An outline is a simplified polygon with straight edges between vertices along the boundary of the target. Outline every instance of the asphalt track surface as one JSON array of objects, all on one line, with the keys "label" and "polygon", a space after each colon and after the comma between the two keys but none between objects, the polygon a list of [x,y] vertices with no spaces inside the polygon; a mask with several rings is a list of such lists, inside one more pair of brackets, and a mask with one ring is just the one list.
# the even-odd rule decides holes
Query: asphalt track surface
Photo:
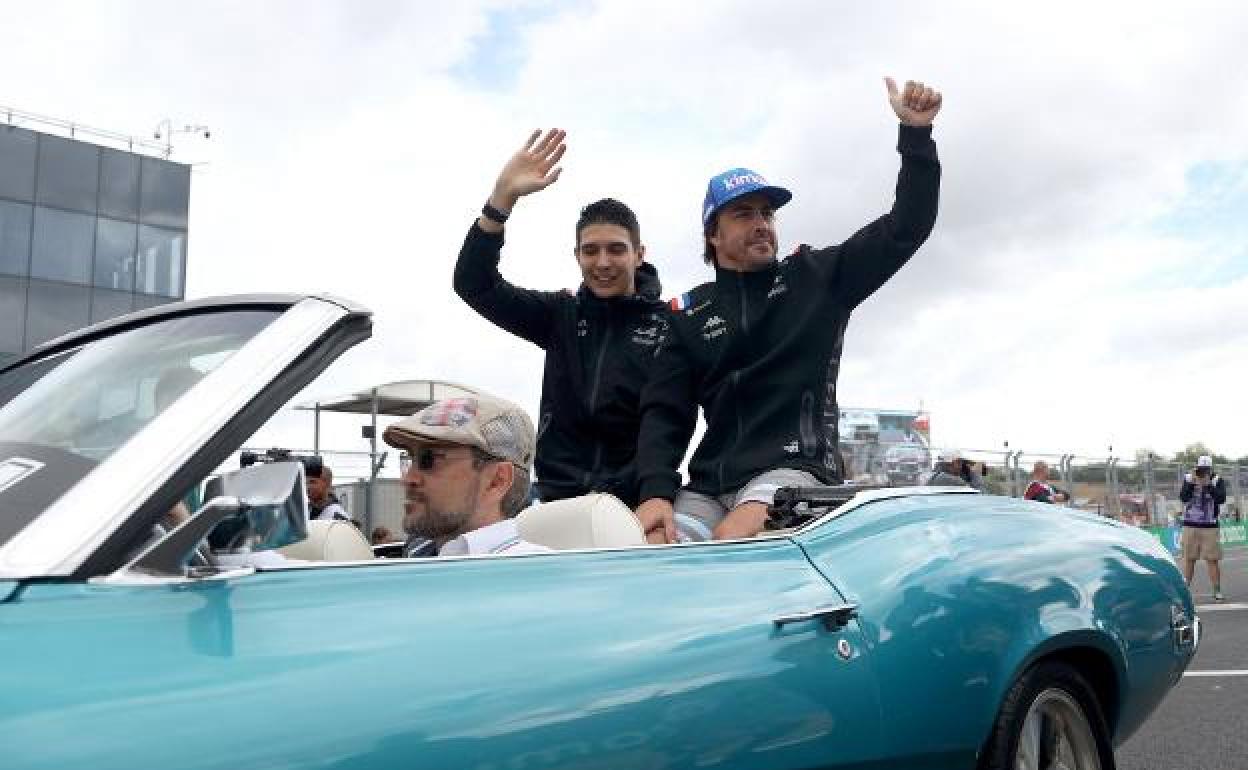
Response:
[{"label": "asphalt track surface", "polygon": [[1214,603],[1204,563],[1198,563],[1193,587],[1197,610],[1203,625],[1203,637],[1197,653],[1181,682],[1171,692],[1147,723],[1116,751],[1118,770],[1248,770],[1248,547],[1227,548],[1222,562],[1224,603]]}]

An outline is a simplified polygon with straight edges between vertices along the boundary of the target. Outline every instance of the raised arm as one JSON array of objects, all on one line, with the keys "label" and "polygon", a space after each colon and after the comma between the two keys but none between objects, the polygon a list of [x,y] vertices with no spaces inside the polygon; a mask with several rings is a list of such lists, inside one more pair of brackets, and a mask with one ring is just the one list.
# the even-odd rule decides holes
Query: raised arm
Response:
[{"label": "raised arm", "polygon": [[1195,483],[1191,474],[1188,474],[1181,487],[1179,497],[1180,502],[1186,503],[1191,501],[1191,500],[1194,495]]},{"label": "raised arm", "polygon": [[932,123],[942,104],[941,93],[920,83],[909,81],[900,90],[891,77],[886,79],[890,105],[900,121],[897,149],[902,161],[897,181],[894,204],[889,212],[860,230],[838,247],[826,250],[830,255],[815,254],[816,258],[827,261],[816,268],[828,271],[829,284],[852,308],[872,294],[903,266],[928,237],[935,223],[939,199],[940,165],[931,135]]},{"label": "raised arm", "polygon": [[481,215],[470,228],[456,264],[453,283],[455,292],[482,316],[504,329],[544,347],[549,339],[557,293],[535,291],[514,286],[504,279],[498,269],[503,241],[504,222],[510,215],[521,197],[544,189],[556,181],[562,171],[557,165],[566,148],[563,142],[565,132],[553,128],[544,135],[535,130],[525,143],[507,162],[500,173]]}]

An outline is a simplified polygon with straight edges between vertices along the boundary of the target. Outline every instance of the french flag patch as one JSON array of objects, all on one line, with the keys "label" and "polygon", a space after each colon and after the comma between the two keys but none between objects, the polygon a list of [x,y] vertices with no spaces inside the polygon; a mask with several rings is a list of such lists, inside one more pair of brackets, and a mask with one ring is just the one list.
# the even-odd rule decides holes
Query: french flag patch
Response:
[{"label": "french flag patch", "polygon": [[684,310],[691,306],[691,299],[690,294],[686,292],[670,300],[669,305],[674,312],[679,312]]}]

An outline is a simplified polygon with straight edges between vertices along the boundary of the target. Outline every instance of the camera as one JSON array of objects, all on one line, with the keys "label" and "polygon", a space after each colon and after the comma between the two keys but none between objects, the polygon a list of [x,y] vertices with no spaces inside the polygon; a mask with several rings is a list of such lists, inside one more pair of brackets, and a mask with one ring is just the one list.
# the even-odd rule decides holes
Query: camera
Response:
[{"label": "camera", "polygon": [[257,463],[265,463],[294,461],[303,463],[306,477],[320,478],[323,471],[323,461],[320,456],[312,455],[300,455],[288,449],[275,447],[267,449],[262,453],[246,451],[240,453],[240,467],[248,467]]}]

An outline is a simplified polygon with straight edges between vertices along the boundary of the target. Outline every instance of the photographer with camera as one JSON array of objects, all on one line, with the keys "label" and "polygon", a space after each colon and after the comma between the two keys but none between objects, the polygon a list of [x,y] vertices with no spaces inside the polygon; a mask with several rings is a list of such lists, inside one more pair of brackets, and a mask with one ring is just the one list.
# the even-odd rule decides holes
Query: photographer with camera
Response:
[{"label": "photographer with camera", "polygon": [[1212,457],[1206,455],[1199,458],[1196,468],[1186,476],[1179,497],[1184,506],[1181,521],[1182,527],[1181,548],[1184,577],[1190,587],[1194,574],[1196,561],[1201,558],[1206,562],[1215,601],[1224,600],[1220,585],[1220,561],[1222,557],[1219,522],[1220,506],[1226,501],[1226,489],[1224,480],[1212,472]]}]

